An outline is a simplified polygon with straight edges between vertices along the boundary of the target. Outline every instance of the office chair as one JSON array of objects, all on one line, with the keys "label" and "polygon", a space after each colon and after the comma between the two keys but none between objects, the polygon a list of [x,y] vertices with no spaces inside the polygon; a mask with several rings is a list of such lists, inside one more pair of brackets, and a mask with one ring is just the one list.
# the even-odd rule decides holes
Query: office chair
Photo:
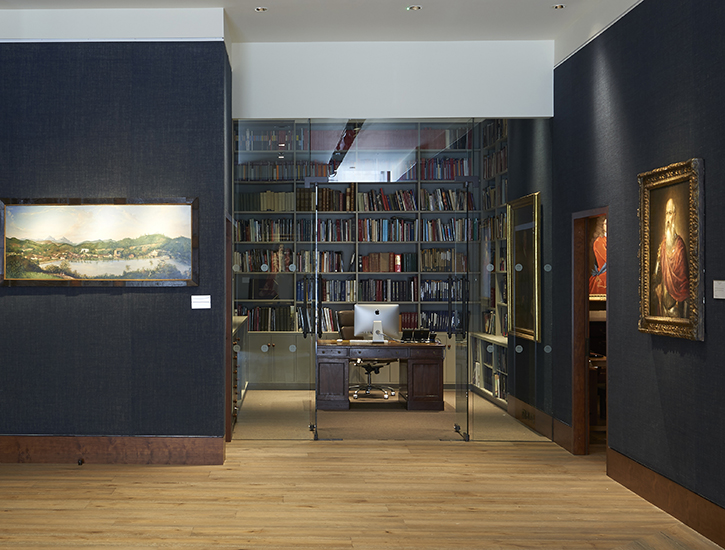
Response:
[{"label": "office chair", "polygon": [[[395,395],[395,391],[392,387],[373,384],[371,379],[372,373],[379,374],[381,368],[390,365],[393,361],[363,361],[359,358],[350,362],[351,365],[358,366],[365,370],[367,379],[367,383],[363,384],[354,384],[349,386],[349,390],[354,390],[353,395],[353,399],[358,399],[360,391],[367,395],[371,395],[373,390],[378,390],[383,392],[383,398],[388,399],[390,395]],[[340,337],[344,340],[350,340],[354,338],[354,310],[343,310],[337,312],[338,325]]]}]

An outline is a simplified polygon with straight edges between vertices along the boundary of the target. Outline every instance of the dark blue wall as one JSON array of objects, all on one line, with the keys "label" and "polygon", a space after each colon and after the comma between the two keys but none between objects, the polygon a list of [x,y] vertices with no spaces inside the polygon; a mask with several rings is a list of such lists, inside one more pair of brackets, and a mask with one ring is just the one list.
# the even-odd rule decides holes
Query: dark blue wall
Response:
[{"label": "dark blue wall", "polygon": [[[609,206],[608,265],[609,307],[609,444],[613,449],[722,506],[725,505],[725,478],[721,475],[725,445],[721,419],[725,416],[725,331],[725,301],[712,299],[713,280],[725,279],[725,262],[720,241],[725,229],[722,207],[725,200],[725,110],[722,103],[725,84],[725,4],[721,0],[647,0],[555,70],[555,114],[553,122],[553,259],[562,277],[553,287],[557,336],[555,361],[554,412],[559,419],[570,419],[571,341],[571,225],[572,213]],[[706,299],[705,320],[706,340],[702,343],[638,332],[639,231],[637,174],[695,157],[704,158]]]},{"label": "dark blue wall", "polygon": [[[16,198],[199,197],[200,286],[184,288],[76,288],[0,287],[0,434],[105,435],[181,435],[224,436],[224,259],[225,193],[229,192],[224,163],[229,145],[229,64],[223,42],[147,43],[0,44],[0,197]],[[191,294],[212,295],[212,310],[190,310]]]}]

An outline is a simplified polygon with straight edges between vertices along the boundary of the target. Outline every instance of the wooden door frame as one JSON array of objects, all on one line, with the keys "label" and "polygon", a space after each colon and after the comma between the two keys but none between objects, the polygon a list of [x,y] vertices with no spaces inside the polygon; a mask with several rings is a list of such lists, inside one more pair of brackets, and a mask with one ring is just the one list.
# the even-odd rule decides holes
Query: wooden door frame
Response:
[{"label": "wooden door frame", "polygon": [[591,218],[608,215],[608,207],[572,213],[572,454],[589,454],[589,442],[590,441],[588,375],[587,341],[589,337],[589,262],[588,223]]}]

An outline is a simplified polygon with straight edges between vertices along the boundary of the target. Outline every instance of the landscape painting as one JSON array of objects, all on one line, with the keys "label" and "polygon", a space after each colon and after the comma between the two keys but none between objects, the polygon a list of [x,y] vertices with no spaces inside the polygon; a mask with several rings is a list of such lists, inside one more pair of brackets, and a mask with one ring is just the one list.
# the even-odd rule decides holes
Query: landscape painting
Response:
[{"label": "landscape painting", "polygon": [[4,204],[4,260],[3,271],[6,284],[29,282],[52,284],[137,282],[160,283],[164,286],[188,285],[194,281],[194,227],[191,202],[185,201],[180,204],[129,203],[117,204],[50,204],[33,201],[23,202]]}]

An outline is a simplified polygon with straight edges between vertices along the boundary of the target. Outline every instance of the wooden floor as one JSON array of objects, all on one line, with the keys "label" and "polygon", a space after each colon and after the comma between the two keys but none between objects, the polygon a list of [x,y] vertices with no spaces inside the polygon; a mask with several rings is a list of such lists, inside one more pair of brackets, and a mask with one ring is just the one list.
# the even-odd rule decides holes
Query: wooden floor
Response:
[{"label": "wooden floor", "polygon": [[239,550],[253,548],[278,549],[519,549],[714,549],[719,548],[605,476],[603,454],[577,458],[550,442],[254,441],[235,441],[227,446],[227,462],[222,466],[172,466],[0,464],[0,548],[146,549],[151,548]]}]

